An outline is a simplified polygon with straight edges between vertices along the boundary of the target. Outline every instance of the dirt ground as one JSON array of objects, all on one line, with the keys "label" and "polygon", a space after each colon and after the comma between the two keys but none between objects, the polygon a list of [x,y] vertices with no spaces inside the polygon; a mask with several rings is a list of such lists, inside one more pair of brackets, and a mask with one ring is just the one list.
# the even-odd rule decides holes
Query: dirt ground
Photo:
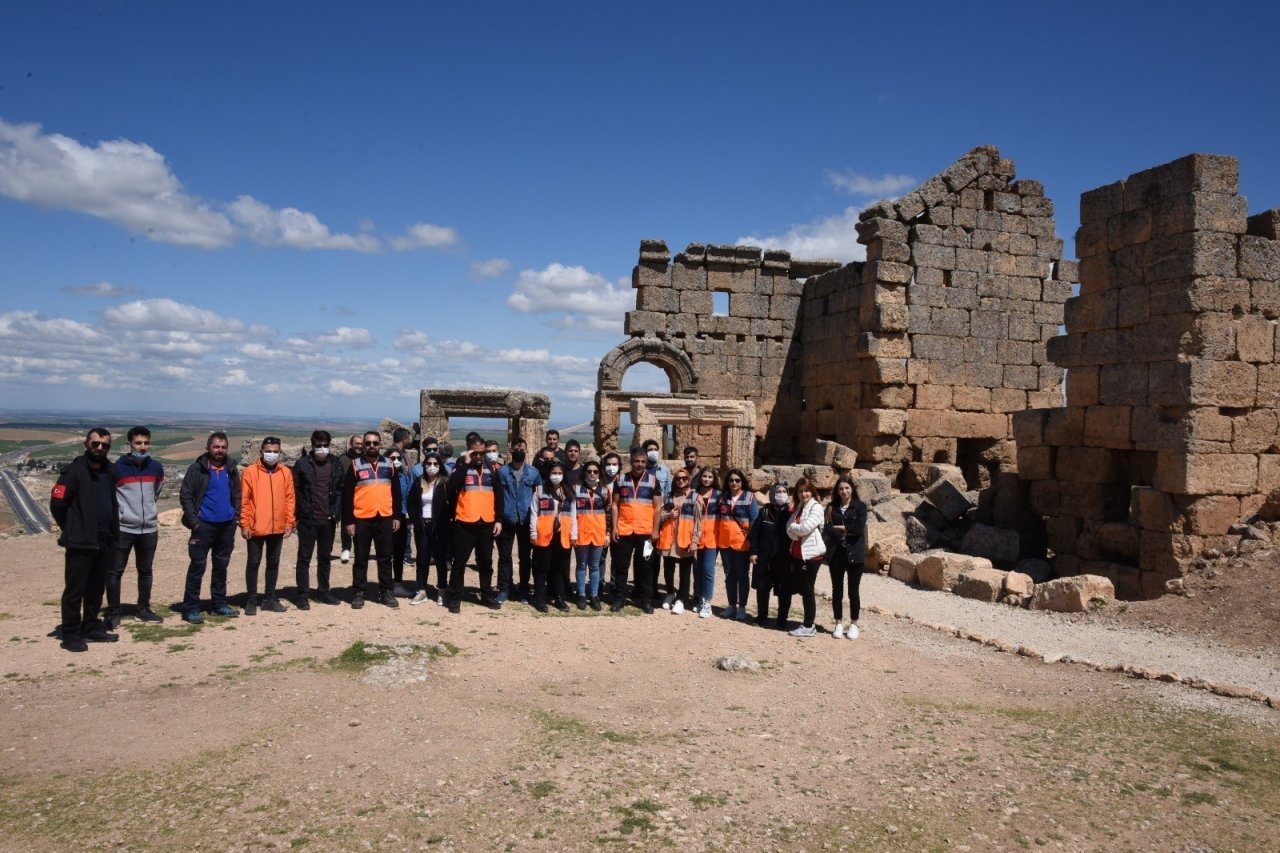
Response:
[{"label": "dirt ground", "polygon": [[[6,585],[0,715],[0,850],[103,848],[539,850],[680,847],[698,850],[1276,850],[1280,829],[1280,714],[1255,703],[1004,654],[896,619],[863,615],[861,640],[797,639],[752,625],[662,612],[540,614],[515,603],[496,613],[470,604],[454,617],[436,606],[292,609],[187,628],[171,615],[160,629],[126,621],[120,641],[71,656],[45,636],[58,620],[62,556],[49,536],[0,541]],[[170,604],[180,596],[187,542],[182,530],[162,533],[155,601]],[[759,672],[723,673],[713,663],[731,652],[759,661]],[[232,562],[231,591],[243,592],[244,546],[239,542]],[[1098,619],[1158,619],[1158,604]],[[289,542],[281,578],[291,587],[293,543]],[[125,601],[133,602],[133,568],[125,576]],[[349,567],[335,563],[335,582],[349,581]]]}]

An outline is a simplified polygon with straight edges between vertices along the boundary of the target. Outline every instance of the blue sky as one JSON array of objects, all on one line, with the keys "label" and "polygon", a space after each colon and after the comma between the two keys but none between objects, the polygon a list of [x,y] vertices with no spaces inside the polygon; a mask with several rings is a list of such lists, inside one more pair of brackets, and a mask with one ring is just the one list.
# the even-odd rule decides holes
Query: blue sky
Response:
[{"label": "blue sky", "polygon": [[1196,150],[1236,155],[1251,212],[1280,206],[1280,93],[1273,70],[1280,11],[1276,4],[1060,4],[650,3],[631,11],[614,4],[205,4],[42,3],[6,7],[0,47],[0,407],[411,418],[420,387],[519,387],[551,394],[554,424],[589,419],[598,359],[619,342],[639,240],[663,237],[676,251],[689,242],[757,242],[808,256],[861,257],[850,223],[867,203],[908,190],[978,144],[995,144],[1058,202],[1058,229],[1071,249],[1080,192]]}]

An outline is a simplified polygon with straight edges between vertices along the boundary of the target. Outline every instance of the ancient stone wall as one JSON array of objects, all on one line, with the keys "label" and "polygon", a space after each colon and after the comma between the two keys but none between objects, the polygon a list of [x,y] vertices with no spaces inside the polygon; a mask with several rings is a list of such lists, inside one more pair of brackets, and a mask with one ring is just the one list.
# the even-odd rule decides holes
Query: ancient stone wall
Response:
[{"label": "ancient stone wall", "polygon": [[988,145],[976,149],[896,202],[881,202],[862,212],[857,229],[868,259],[806,280],[803,292],[801,385],[805,406],[801,421],[802,446],[811,446],[814,439],[836,440],[857,450],[860,467],[879,470],[904,487],[915,487],[929,463],[961,464],[974,488],[988,488],[1001,471],[1012,478],[1011,412],[1061,403],[1062,370],[1048,361],[1044,342],[1057,334],[1075,274],[1073,263],[1062,261],[1063,242],[1056,236],[1052,203],[1037,180],[1015,180],[1014,164]]},{"label": "ancient stone wall", "polygon": [[1080,261],[1080,293],[1066,302],[1066,334],[1049,341],[1048,355],[1067,372],[1066,407],[1025,412],[1014,416],[1019,475],[1031,483],[1031,506],[1047,518],[1047,536],[1059,576],[1086,572],[1111,577],[1120,596],[1157,596],[1204,548],[1233,545],[1232,526],[1258,509],[1268,491],[1280,485],[1276,408],[1280,403],[1280,364],[1276,364],[1276,320],[1280,313],[1280,211],[1247,218],[1245,199],[1237,194],[1238,166],[1234,158],[1196,154],[1084,194],[1076,243]]},{"label": "ancient stone wall", "polygon": [[[626,315],[625,331],[630,338],[602,358],[598,379],[595,444],[599,449],[616,447],[619,419],[632,397],[662,397],[651,392],[627,393],[620,389],[624,372],[636,363],[647,362],[661,367],[670,378],[673,397],[746,400],[754,404],[757,415],[757,453],[763,456],[797,456],[801,399],[795,336],[804,277],[839,266],[831,261],[798,261],[781,251],[762,252],[758,247],[692,244],[672,259],[664,241],[643,240],[639,262],[632,275],[638,306]],[[712,458],[720,456],[717,435],[694,429],[683,435]],[[715,292],[728,294],[728,312],[722,315],[713,312]]]}]

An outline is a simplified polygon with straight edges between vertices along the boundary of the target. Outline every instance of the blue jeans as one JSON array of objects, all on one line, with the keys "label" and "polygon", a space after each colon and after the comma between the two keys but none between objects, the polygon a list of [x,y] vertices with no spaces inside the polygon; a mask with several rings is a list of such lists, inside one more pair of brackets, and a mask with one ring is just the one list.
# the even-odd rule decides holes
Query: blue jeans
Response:
[{"label": "blue jeans", "polygon": [[715,571],[716,557],[718,553],[717,549],[711,548],[704,548],[697,551],[696,594],[700,601],[711,605],[715,589]]},{"label": "blue jeans", "polygon": [[579,597],[587,595],[587,581],[589,575],[589,597],[598,597],[601,577],[601,561],[604,550],[604,545],[579,545],[574,548],[577,554],[576,573],[577,590]]},{"label": "blue jeans", "polygon": [[190,561],[186,579],[183,603],[183,613],[190,613],[199,609],[200,594],[207,561],[212,551],[211,594],[214,609],[227,604],[227,570],[234,547],[237,528],[235,521],[215,523],[200,521],[191,533],[188,549]]},{"label": "blue jeans", "polygon": [[726,592],[729,606],[744,609],[747,603],[750,587],[750,553],[746,551],[740,551],[732,549],[725,549],[720,552],[726,580]]}]

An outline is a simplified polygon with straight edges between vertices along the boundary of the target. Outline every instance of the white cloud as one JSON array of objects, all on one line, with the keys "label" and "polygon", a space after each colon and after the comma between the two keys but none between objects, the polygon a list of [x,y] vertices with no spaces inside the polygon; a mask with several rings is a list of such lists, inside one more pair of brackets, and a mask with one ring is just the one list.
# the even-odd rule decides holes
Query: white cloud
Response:
[{"label": "white cloud", "polygon": [[214,312],[165,298],[158,298],[131,302],[108,308],[102,312],[104,319],[116,326],[133,329],[188,331],[204,333],[233,332],[244,332],[249,328],[238,319],[224,317]]},{"label": "white cloud", "polygon": [[420,222],[406,228],[404,235],[391,237],[387,240],[396,251],[405,251],[423,248],[447,248],[457,245],[459,241],[459,236],[456,229]]},{"label": "white cloud", "polygon": [[46,345],[67,344],[95,344],[103,340],[103,336],[99,331],[90,325],[69,319],[61,318],[49,318],[35,312],[25,311],[12,311],[0,315],[0,340],[13,341],[24,340],[36,343],[43,341]]},{"label": "white cloud", "polygon": [[761,246],[768,249],[781,249],[789,251],[795,258],[814,259],[828,258],[845,262],[865,259],[865,247],[857,243],[856,225],[860,211],[850,206],[842,213],[808,223],[793,226],[782,234],[775,236],[758,236],[752,235],[740,237],[734,243]]},{"label": "white cloud", "polygon": [[245,370],[240,368],[236,368],[228,372],[223,378],[218,381],[219,385],[226,387],[248,386],[252,383]]},{"label": "white cloud", "polygon": [[311,339],[314,343],[322,346],[345,347],[368,347],[374,345],[374,340],[369,330],[361,328],[341,326],[332,330],[316,334]]},{"label": "white cloud", "polygon": [[354,396],[360,394],[364,389],[344,379],[330,379],[327,386],[328,394],[339,396]]},{"label": "white cloud", "polygon": [[116,285],[106,281],[101,281],[93,284],[73,286],[67,286],[59,289],[63,292],[79,295],[110,298],[141,294],[141,289],[134,287]]},{"label": "white cloud", "polygon": [[44,134],[38,124],[13,124],[0,120],[0,193],[16,200],[47,207],[74,210],[111,221],[127,230],[156,241],[203,248],[216,248],[232,244],[236,230],[228,218],[184,190],[162,155],[148,145],[127,140],[100,141],[96,146],[85,146],[61,134]]},{"label": "white cloud", "polygon": [[470,273],[471,277],[478,280],[488,278],[494,278],[505,274],[511,267],[510,261],[503,258],[493,258],[481,261],[473,261],[470,265]]},{"label": "white cloud", "polygon": [[561,328],[586,328],[594,330],[617,332],[621,330],[625,312],[634,308],[635,296],[628,280],[610,282],[604,276],[587,271],[584,267],[552,263],[541,270],[524,269],[519,273],[512,292],[505,302],[519,313],[553,313],[565,315],[552,321],[551,326]]},{"label": "white cloud", "polygon": [[313,214],[292,208],[275,209],[247,195],[242,195],[227,207],[232,218],[245,229],[249,238],[265,246],[281,246],[300,249],[340,249],[368,252],[378,251],[381,245],[375,236],[367,235],[334,234]]},{"label": "white cloud", "polygon": [[827,170],[826,179],[834,186],[854,196],[874,198],[894,197],[901,192],[916,185],[918,181],[910,175],[885,173],[879,176],[864,175],[852,170],[841,172]]}]

